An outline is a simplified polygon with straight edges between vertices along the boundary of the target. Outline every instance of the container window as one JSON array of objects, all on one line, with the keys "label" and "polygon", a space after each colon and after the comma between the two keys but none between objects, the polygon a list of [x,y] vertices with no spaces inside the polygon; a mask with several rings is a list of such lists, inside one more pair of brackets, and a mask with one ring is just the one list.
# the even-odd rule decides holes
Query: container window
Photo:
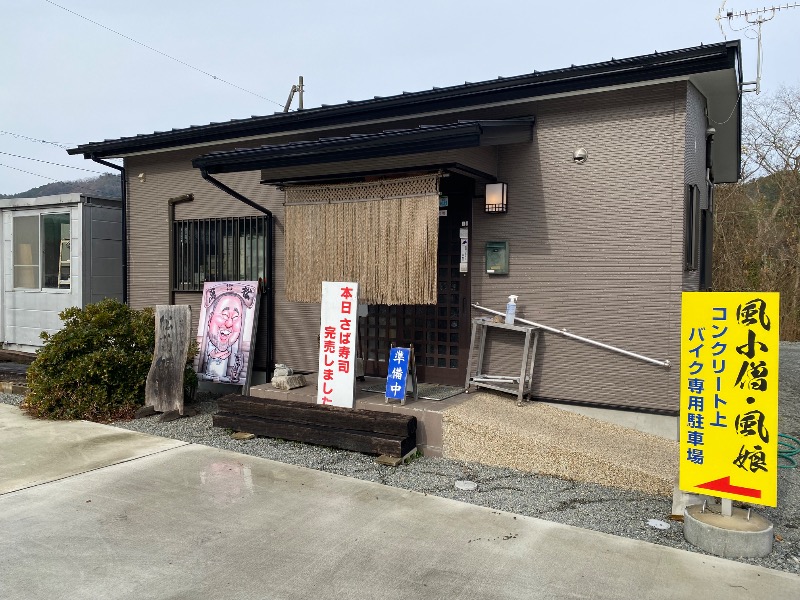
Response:
[{"label": "container window", "polygon": [[39,240],[39,216],[34,216],[13,217],[13,256],[14,288],[35,289],[40,289]]}]

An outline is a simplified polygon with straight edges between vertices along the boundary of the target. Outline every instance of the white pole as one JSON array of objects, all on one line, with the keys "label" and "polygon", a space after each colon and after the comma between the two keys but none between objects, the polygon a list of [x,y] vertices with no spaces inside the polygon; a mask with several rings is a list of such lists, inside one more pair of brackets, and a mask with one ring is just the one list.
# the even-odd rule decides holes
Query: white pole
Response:
[{"label": "white pole", "polygon": [[[670,368],[671,364],[668,360],[661,361],[628,351],[587,338],[570,333],[564,330],[561,330],[527,320],[515,317],[516,321],[529,325],[566,337],[580,341],[615,352],[653,364],[659,366],[666,368]],[[506,314],[476,304],[472,304],[473,307],[499,316],[503,316]]]}]

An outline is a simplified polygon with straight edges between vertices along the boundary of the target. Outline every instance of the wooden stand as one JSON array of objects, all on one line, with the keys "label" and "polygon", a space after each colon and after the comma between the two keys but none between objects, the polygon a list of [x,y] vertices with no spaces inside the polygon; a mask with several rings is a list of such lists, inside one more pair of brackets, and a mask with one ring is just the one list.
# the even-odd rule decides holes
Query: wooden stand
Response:
[{"label": "wooden stand", "polygon": [[[472,323],[471,337],[467,376],[465,384],[465,392],[469,392],[470,385],[496,390],[517,395],[517,405],[521,407],[523,398],[530,395],[531,385],[539,334],[538,328],[532,326],[512,325],[494,322],[481,318],[473,318]],[[491,375],[483,372],[483,361],[487,331],[489,327],[523,333],[525,337],[519,376]],[[476,350],[476,341],[478,341],[476,366],[477,370],[475,376],[471,376],[471,366]]]}]

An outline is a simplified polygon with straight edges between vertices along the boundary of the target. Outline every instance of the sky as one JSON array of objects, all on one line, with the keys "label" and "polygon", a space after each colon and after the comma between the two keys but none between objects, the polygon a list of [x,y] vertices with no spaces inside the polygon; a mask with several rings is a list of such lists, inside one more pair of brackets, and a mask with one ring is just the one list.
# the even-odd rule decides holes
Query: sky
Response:
[{"label": "sky", "polygon": [[[722,0],[673,0],[661,3],[619,0],[556,2],[529,0],[229,0],[222,2],[187,0],[140,0],[122,3],[103,0],[0,0],[0,166],[0,193],[16,193],[56,180],[75,180],[109,170],[96,163],[68,155],[63,147],[18,137],[70,145],[280,112],[297,77],[305,77],[305,108],[510,76],[714,43],[725,40],[716,19]],[[763,28],[762,94],[800,83],[797,59],[800,53],[800,8],[778,12]],[[728,39],[743,39],[744,80],[755,79],[756,43],[724,23]],[[181,64],[64,10],[65,8],[187,64]],[[725,7],[736,12],[764,6],[749,0],[732,0]]]}]

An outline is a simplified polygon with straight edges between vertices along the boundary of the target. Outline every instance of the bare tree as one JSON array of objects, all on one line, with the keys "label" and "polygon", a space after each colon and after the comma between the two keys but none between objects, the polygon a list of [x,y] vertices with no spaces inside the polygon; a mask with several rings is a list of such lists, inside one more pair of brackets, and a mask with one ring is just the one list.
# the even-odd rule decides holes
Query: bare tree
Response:
[{"label": "bare tree", "polygon": [[782,88],[773,94],[748,100],[743,107],[743,177],[740,183],[718,187],[715,205],[715,240],[714,273],[715,288],[719,290],[781,291],[781,338],[787,340],[800,340],[800,88]]},{"label": "bare tree", "polygon": [[743,153],[743,179],[746,181],[756,177],[792,172],[796,174],[800,168],[800,88],[782,88],[770,95],[748,99],[743,106],[743,129],[742,133]]}]

